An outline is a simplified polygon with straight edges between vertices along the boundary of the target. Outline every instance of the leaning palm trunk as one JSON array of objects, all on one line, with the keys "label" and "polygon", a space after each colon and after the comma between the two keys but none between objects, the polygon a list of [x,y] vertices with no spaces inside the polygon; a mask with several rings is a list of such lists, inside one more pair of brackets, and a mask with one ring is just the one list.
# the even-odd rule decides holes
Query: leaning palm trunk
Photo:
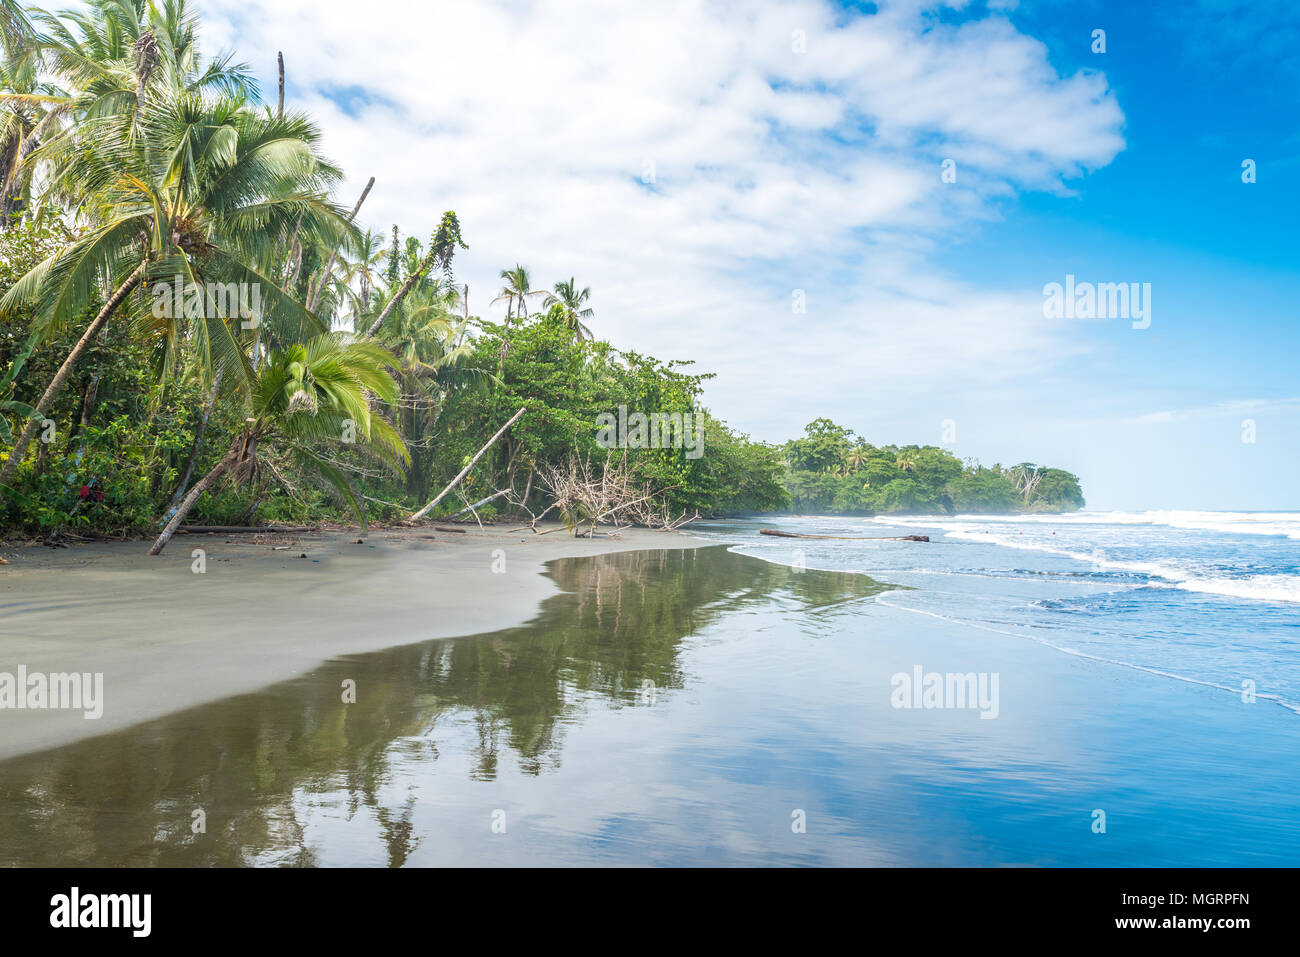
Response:
[{"label": "leaning palm trunk", "polygon": [[238,459],[239,453],[237,449],[232,449],[215,467],[193,486],[147,553],[151,556],[159,555],[167,545],[177,529],[202,494],[219,478],[233,467]]},{"label": "leaning palm trunk", "polygon": [[437,246],[434,246],[391,298],[375,321],[367,331],[364,338],[369,339],[375,336],[385,321],[401,301],[412,289],[440,252]]},{"label": "leaning palm trunk", "polygon": [[74,368],[111,316],[143,278],[148,265],[147,261],[142,263],[115,291],[104,305],[66,358],[35,407],[38,416],[30,419],[11,450],[9,458],[0,472],[0,487],[8,486],[31,441],[43,417],[65,386]]},{"label": "leaning palm trunk", "polygon": [[371,339],[376,335],[388,317],[416,284],[424,273],[435,261],[440,262],[445,270],[449,270],[451,261],[457,247],[468,248],[461,239],[459,224],[454,212],[448,211],[444,215],[441,223],[431,241],[429,251],[389,301],[379,316],[365,334],[364,339]]},{"label": "leaning palm trunk", "polygon": [[[306,306],[308,310],[314,311],[318,303],[321,294],[331,274],[337,258],[338,249],[335,245],[326,264],[319,277],[319,284],[312,289],[307,298]],[[375,179],[372,175],[355,205],[349,218],[349,222],[353,222],[375,183]]]},{"label": "leaning palm trunk", "polygon": [[257,451],[262,436],[260,426],[255,426],[238,435],[221,461],[191,489],[165,526],[148,553],[152,556],[160,554],[184,519],[204,492],[221,476],[228,473],[233,474],[238,479],[250,480],[255,476]]},{"label": "leaning palm trunk", "polygon": [[214,379],[210,392],[200,414],[200,418],[186,466],[164,516],[164,522],[173,515],[186,490],[198,457],[203,437],[214,407],[220,382],[220,371]]}]

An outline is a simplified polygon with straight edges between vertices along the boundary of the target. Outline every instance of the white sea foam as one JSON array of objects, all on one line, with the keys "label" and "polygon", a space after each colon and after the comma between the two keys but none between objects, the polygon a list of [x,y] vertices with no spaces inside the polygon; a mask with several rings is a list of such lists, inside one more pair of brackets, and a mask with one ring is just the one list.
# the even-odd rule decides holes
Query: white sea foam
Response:
[{"label": "white sea foam", "polygon": [[1300,540],[1300,512],[1231,512],[1184,510],[1151,510],[1143,512],[1094,512],[1086,511],[1069,513],[1002,516],[988,516],[964,514],[953,516],[877,516],[872,520],[882,524],[919,525],[942,527],[949,523],[975,522],[984,524],[1031,525],[1043,524],[1120,526],[1133,525],[1161,526],[1189,530],[1213,531],[1225,533],[1288,537],[1293,540]]},{"label": "white sea foam", "polygon": [[[1287,538],[1300,539],[1300,515],[1273,513],[1150,512],[1146,513],[1084,513],[1044,516],[1007,516],[875,517],[873,521],[880,524],[941,529],[947,539],[984,543],[1019,550],[1049,554],[1091,564],[1096,568],[1148,576],[1154,586],[1243,599],[1300,603],[1300,575],[1261,574],[1232,577],[1201,568],[1169,562],[1117,559],[1095,544],[1084,550],[1027,538],[1023,530],[1012,536],[1004,531],[1016,525],[1111,526],[1145,524],[1200,531],[1239,531],[1251,534],[1286,534]],[[1291,528],[1290,532],[1261,530]],[[1214,521],[1204,520],[1203,516],[1217,516]]]}]

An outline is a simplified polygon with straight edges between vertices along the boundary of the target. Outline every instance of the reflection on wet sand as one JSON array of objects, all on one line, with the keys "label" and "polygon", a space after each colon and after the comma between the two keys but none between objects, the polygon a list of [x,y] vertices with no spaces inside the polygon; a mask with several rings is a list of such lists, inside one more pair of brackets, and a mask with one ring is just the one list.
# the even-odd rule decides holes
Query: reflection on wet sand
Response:
[{"label": "reflection on wet sand", "polygon": [[[683,641],[724,614],[776,603],[798,608],[812,621],[874,595],[883,587],[861,575],[793,569],[731,554],[720,547],[683,551],[628,552],[554,562],[549,571],[566,593],[550,600],[532,624],[487,635],[434,641],[330,662],[301,678],[77,744],[0,763],[0,865],[197,866],[258,864],[314,865],[321,849],[306,836],[304,812],[337,800],[342,818],[329,833],[348,841],[382,839],[388,864],[400,867],[424,840],[437,841],[439,835],[418,832],[413,795],[394,797],[393,778],[437,775],[447,747],[465,748],[465,736],[439,733],[449,723],[472,722],[475,732],[463,763],[472,781],[493,781],[506,761],[528,775],[544,775],[560,768],[566,728],[589,718],[594,700],[608,713],[676,692],[687,678],[680,660]],[[375,826],[346,830],[364,810]],[[356,703],[344,703],[343,685],[355,680]],[[366,848],[357,861],[373,861],[376,848]]]}]

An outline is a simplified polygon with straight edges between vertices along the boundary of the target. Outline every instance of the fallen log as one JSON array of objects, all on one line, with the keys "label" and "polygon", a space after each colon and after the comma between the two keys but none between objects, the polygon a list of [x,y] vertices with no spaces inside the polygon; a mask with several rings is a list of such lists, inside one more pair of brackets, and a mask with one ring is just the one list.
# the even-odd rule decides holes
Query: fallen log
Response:
[{"label": "fallen log", "polygon": [[212,533],[221,534],[254,533],[308,533],[316,530],[309,526],[237,526],[215,525],[184,525],[177,528],[177,534],[187,533],[196,534]]},{"label": "fallen log", "polygon": [[468,512],[470,512],[510,492],[509,488],[499,491],[470,505],[463,509],[445,517],[449,520],[452,520]]},{"label": "fallen log", "polygon": [[818,535],[786,532],[773,529],[760,529],[760,534],[777,537],[787,538],[833,540],[857,540],[866,541],[889,540],[901,541],[930,542],[929,536],[919,535],[893,536],[848,536]]},{"label": "fallen log", "polygon": [[415,522],[422,518],[437,505],[440,500],[458,484],[470,471],[477,462],[511,425],[525,413],[527,407],[521,407],[487,442],[461,471],[438,495],[422,508],[412,514],[406,521]]}]

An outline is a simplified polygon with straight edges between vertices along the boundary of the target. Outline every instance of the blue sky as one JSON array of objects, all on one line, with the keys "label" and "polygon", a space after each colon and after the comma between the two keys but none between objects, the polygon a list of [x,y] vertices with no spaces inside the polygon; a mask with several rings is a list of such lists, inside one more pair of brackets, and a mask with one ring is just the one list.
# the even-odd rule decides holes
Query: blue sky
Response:
[{"label": "blue sky", "polygon": [[[366,19],[345,4],[287,0],[269,10],[233,0],[207,0],[208,46],[235,45],[273,90],[275,50],[285,50],[291,103],[313,112],[354,193],[373,174],[378,182],[361,219],[370,227],[428,234],[445,208],[458,210],[471,248],[457,263],[475,313],[490,314],[499,269],[523,262],[542,286],[572,275],[593,288],[596,332],[620,345],[716,371],[705,400],[715,413],[758,438],[780,442],[824,414],[878,442],[940,443],[943,421],[956,423],[955,454],[989,463],[1034,460],[1077,471],[1094,508],[1300,508],[1300,386],[1296,374],[1300,297],[1297,183],[1300,173],[1300,15],[1291,4],[1063,2],[841,5],[818,0],[691,3],[450,2],[416,12],[395,0],[375,0]],[[1042,287],[1070,273],[1085,281],[1151,283],[1152,323],[1044,319]],[[1241,183],[1241,161],[1256,160],[1257,183]],[[941,182],[942,160],[956,161],[957,182]],[[1106,53],[1091,52],[1093,30],[1106,30]],[[1242,442],[1244,421],[1253,420],[1255,442]]]}]

